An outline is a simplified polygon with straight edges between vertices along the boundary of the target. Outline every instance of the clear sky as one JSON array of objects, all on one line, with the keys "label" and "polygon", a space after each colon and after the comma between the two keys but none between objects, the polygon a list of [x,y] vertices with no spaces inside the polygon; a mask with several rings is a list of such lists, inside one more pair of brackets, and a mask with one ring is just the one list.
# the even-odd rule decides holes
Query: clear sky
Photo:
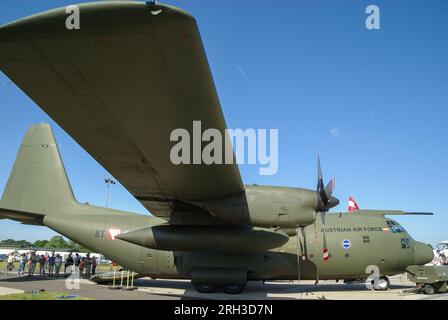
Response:
[{"label": "clear sky", "polygon": [[[245,184],[251,183],[316,188],[316,156],[320,154],[326,180],[336,175],[337,182],[335,194],[342,202],[337,211],[346,211],[348,195],[354,196],[361,208],[436,212],[434,217],[396,217],[416,239],[433,244],[448,239],[447,165],[448,151],[448,134],[445,126],[448,116],[448,1],[438,1],[299,1],[243,0],[235,1],[173,0],[168,3],[185,9],[196,16],[229,128],[279,128],[279,170],[275,176],[258,176],[258,166],[244,166],[240,168]],[[28,126],[42,121],[52,124],[75,193],[79,201],[104,206],[105,187],[103,179],[106,172],[37,106],[1,73],[0,76],[0,192],[4,188],[22,138]],[[37,12],[73,3],[65,0],[0,0],[0,25]],[[0,239],[9,238],[33,240],[50,237],[53,233],[47,229],[1,220],[0,225]],[[121,185],[111,187],[110,207],[141,213],[147,212]],[[367,30],[365,26],[365,10],[368,4],[376,4],[381,10],[381,30]]]}]

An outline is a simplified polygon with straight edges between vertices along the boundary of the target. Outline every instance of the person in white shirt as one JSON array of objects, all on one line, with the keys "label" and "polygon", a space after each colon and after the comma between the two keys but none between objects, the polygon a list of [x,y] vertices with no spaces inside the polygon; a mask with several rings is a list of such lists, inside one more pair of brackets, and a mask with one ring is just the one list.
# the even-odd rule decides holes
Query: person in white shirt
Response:
[{"label": "person in white shirt", "polygon": [[7,271],[12,271],[14,268],[14,264],[15,260],[14,253],[10,253],[10,254],[7,259]]}]

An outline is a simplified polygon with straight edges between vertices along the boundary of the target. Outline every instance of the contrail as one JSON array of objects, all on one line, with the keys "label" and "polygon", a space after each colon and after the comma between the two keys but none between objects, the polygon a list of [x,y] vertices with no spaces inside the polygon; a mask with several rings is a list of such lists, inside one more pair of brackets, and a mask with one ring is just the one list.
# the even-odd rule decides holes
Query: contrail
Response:
[{"label": "contrail", "polygon": [[250,81],[247,76],[244,72],[239,65],[236,65],[236,67],[238,70],[246,80],[250,85]]}]

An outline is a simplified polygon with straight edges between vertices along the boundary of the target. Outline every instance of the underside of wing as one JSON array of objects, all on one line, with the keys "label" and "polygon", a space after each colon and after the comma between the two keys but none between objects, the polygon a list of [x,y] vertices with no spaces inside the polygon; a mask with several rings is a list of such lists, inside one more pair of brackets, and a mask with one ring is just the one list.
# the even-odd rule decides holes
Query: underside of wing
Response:
[{"label": "underside of wing", "polygon": [[106,1],[79,5],[80,29],[67,29],[66,24],[69,17],[64,7],[14,22],[0,28],[0,69],[90,154],[154,214],[160,217],[169,217],[173,211],[201,211],[191,202],[217,199],[238,193],[244,190],[237,165],[174,165],[170,158],[171,148],[177,143],[169,140],[173,130],[183,128],[191,132],[193,121],[201,121],[202,130],[214,128],[225,134],[226,125],[195,20],[191,15],[179,9],[165,5],[125,1]]}]

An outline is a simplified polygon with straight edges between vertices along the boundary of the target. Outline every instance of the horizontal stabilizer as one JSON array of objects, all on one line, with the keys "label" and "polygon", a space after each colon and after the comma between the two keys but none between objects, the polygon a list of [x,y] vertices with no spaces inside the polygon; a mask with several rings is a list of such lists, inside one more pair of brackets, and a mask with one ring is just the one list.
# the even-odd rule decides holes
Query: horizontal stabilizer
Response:
[{"label": "horizontal stabilizer", "polygon": [[3,219],[8,219],[20,222],[24,224],[33,225],[43,225],[43,215],[32,213],[18,211],[1,208],[0,209],[0,220]]}]

